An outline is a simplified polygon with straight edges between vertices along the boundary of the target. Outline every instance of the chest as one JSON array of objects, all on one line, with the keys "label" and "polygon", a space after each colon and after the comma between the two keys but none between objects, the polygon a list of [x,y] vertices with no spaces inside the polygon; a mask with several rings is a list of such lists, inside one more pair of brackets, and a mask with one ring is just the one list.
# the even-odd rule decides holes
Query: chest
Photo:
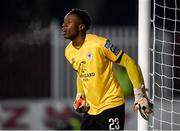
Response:
[{"label": "chest", "polygon": [[95,67],[96,63],[97,55],[98,55],[95,49],[90,49],[88,50],[82,50],[76,51],[72,51],[70,57],[69,55],[70,62],[72,65],[74,69],[75,70],[79,72],[85,72],[91,68],[94,68],[92,67],[97,68]]}]

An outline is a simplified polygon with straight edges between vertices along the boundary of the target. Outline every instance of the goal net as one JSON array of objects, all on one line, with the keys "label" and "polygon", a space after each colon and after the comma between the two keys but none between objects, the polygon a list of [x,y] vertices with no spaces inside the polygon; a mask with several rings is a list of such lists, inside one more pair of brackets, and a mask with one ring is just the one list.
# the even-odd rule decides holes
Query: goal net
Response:
[{"label": "goal net", "polygon": [[150,47],[150,83],[152,88],[151,92],[151,96],[154,103],[154,114],[150,120],[149,125],[152,130],[180,130],[180,0],[154,0],[152,3],[152,13],[153,37],[153,41]]}]

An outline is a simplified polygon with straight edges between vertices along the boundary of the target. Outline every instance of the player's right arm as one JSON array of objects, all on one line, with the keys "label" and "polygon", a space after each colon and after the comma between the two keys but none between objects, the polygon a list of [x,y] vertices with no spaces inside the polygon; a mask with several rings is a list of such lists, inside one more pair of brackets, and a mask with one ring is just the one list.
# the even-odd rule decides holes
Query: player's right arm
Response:
[{"label": "player's right arm", "polygon": [[86,101],[85,92],[84,94],[83,84],[77,72],[77,92],[75,100],[73,105],[75,110],[78,112],[83,113],[87,112],[89,110],[89,106]]},{"label": "player's right arm", "polygon": [[81,97],[80,96],[84,97],[85,96],[84,93],[83,85],[81,80],[77,72],[77,94],[80,94],[77,96]]}]

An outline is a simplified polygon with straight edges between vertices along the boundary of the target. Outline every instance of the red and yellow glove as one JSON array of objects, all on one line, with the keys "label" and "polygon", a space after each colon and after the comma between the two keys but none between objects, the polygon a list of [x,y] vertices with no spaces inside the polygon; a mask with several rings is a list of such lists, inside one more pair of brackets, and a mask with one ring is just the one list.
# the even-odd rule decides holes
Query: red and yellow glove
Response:
[{"label": "red and yellow glove", "polygon": [[75,110],[80,113],[87,113],[90,108],[90,107],[87,103],[84,95],[78,94],[77,93],[76,99],[77,100],[75,100],[73,105]]}]

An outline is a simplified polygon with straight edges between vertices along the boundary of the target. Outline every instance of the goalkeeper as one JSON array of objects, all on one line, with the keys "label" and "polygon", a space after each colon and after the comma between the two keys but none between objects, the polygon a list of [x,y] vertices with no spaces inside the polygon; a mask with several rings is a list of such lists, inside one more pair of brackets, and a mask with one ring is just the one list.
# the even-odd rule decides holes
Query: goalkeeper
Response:
[{"label": "goalkeeper", "polygon": [[111,130],[124,130],[125,108],[125,102],[123,93],[122,89],[115,76],[115,73],[113,69],[113,63],[116,63],[121,66],[125,67],[128,73],[130,79],[133,85],[134,92],[135,98],[134,107],[137,111],[138,108],[143,118],[145,118],[147,121],[149,116],[152,111],[152,105],[146,95],[144,88],[144,83],[142,74],[140,69],[133,59],[121,50],[114,46],[108,39],[92,34],[87,34],[86,32],[89,28],[91,24],[91,20],[87,12],[83,10],[77,9],[73,9],[65,15],[64,20],[62,27],[63,34],[65,38],[71,40],[71,41],[67,46],[65,50],[65,56],[70,63],[77,74],[77,93],[76,98],[74,104],[74,109],[79,112],[84,114],[81,125],[81,129],[84,130],[90,129],[92,130],[96,129]]}]

